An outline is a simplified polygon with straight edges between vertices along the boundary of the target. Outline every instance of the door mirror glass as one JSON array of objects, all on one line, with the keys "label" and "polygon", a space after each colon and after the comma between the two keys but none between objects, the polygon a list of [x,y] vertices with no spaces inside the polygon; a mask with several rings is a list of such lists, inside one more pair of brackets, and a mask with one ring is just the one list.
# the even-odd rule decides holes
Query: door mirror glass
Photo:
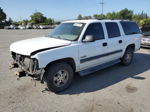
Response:
[{"label": "door mirror glass", "polygon": [[83,41],[84,42],[94,42],[95,40],[93,36],[91,35],[87,35]]}]

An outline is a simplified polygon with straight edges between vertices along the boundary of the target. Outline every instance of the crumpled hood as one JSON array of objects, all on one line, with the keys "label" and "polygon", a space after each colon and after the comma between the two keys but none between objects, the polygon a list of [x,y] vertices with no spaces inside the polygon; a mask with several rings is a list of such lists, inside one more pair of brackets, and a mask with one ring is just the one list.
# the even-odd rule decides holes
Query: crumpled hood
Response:
[{"label": "crumpled hood", "polygon": [[36,51],[43,50],[41,49],[54,48],[63,46],[70,45],[71,43],[71,41],[64,40],[51,38],[47,37],[38,37],[40,38],[35,38],[19,41],[14,43],[10,45],[10,51],[20,54],[29,56],[32,53]]}]

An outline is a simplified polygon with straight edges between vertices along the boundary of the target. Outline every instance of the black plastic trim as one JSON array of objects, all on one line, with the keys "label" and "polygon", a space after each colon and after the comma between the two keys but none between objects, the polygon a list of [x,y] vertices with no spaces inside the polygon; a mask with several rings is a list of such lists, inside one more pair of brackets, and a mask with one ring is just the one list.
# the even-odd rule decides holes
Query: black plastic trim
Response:
[{"label": "black plastic trim", "polygon": [[94,60],[100,58],[114,54],[121,52],[123,52],[122,48],[121,50],[117,50],[112,52],[107,53],[95,56],[83,59],[80,60],[80,63],[84,63],[88,61]]}]

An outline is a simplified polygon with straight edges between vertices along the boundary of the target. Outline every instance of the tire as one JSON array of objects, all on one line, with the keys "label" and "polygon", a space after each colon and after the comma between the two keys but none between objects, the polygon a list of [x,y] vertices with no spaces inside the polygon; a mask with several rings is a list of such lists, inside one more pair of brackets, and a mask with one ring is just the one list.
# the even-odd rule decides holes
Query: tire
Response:
[{"label": "tire", "polygon": [[124,55],[121,59],[121,64],[125,66],[126,66],[130,65],[133,59],[134,51],[132,48],[127,48]]},{"label": "tire", "polygon": [[71,85],[73,79],[74,73],[72,68],[68,63],[64,62],[57,62],[47,67],[49,68],[46,69],[45,76],[45,81],[49,90],[51,90],[53,92],[57,93],[66,89]]}]

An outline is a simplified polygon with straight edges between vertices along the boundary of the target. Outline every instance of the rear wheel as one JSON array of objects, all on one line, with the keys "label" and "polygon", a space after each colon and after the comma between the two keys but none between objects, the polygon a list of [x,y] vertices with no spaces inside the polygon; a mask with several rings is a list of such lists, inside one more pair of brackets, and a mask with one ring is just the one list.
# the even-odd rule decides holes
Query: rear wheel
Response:
[{"label": "rear wheel", "polygon": [[121,64],[126,66],[131,64],[133,58],[134,50],[131,48],[127,48],[124,55],[121,59]]},{"label": "rear wheel", "polygon": [[62,91],[69,87],[73,79],[73,70],[72,68],[68,63],[64,62],[58,62],[54,63],[47,68],[45,74],[45,80],[49,89],[50,90],[57,93],[58,92]]}]

